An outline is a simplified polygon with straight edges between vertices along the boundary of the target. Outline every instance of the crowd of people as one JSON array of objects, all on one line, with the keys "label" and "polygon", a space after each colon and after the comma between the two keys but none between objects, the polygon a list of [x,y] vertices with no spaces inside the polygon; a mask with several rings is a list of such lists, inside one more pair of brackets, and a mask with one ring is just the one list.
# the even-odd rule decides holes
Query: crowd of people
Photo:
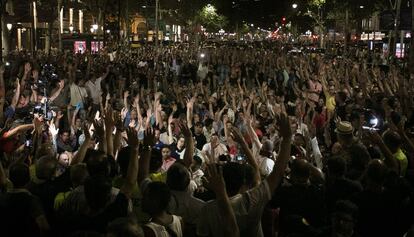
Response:
[{"label": "crowd of people", "polygon": [[34,56],[24,52],[16,52],[8,56],[0,71],[0,236],[65,236],[164,237],[219,236],[284,237],[300,236],[331,237],[384,236],[391,237],[414,236],[414,121],[413,106],[414,78],[397,65],[380,65],[381,60],[360,52],[343,56],[330,56],[319,54],[289,54],[282,44],[273,43],[264,45],[225,44],[216,46],[199,47],[183,44],[158,47],[146,46],[136,49],[122,48],[115,50],[105,49],[96,54],[52,53],[47,55],[40,51]]}]

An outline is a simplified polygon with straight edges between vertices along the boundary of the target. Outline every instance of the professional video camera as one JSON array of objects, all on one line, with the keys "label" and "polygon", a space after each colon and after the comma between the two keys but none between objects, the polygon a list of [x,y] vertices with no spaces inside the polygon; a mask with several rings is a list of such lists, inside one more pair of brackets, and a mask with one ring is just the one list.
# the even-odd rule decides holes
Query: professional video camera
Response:
[{"label": "professional video camera", "polygon": [[54,115],[53,111],[53,107],[50,106],[50,100],[49,100],[47,95],[47,91],[51,86],[53,84],[59,80],[59,78],[57,74],[56,73],[56,68],[51,64],[44,64],[41,71],[39,76],[39,80],[35,83],[34,84],[35,88],[37,88],[39,92],[43,92],[44,97],[45,97],[44,101],[41,102],[34,106],[32,113],[33,115],[37,115],[44,118],[46,120],[50,120],[52,119]]}]

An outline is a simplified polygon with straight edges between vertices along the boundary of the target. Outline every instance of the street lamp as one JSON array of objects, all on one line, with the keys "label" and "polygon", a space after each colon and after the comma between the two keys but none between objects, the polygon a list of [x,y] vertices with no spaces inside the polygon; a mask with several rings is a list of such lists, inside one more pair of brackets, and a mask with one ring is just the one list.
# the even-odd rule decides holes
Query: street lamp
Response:
[{"label": "street lamp", "polygon": [[365,7],[362,5],[360,5],[360,9],[363,9]]},{"label": "street lamp", "polygon": [[298,7],[298,4],[294,3],[293,5],[292,3],[292,8],[295,9]]},{"label": "street lamp", "polygon": [[71,33],[73,32],[74,28],[72,24],[70,24],[69,29]]},{"label": "street lamp", "polygon": [[7,25],[6,26],[9,31],[12,29],[12,24],[11,23],[7,23]]},{"label": "street lamp", "polygon": [[92,28],[95,32],[98,28],[98,23],[97,25],[96,23],[92,25]]}]

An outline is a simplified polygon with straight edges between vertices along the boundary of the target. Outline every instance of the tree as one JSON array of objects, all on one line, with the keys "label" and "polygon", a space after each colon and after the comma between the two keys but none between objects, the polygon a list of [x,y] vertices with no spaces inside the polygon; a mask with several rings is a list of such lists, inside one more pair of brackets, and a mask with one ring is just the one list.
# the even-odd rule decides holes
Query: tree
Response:
[{"label": "tree", "polygon": [[324,39],[325,25],[325,21],[324,16],[322,10],[326,2],[326,0],[311,0],[309,4],[309,7],[305,15],[310,17],[310,18],[314,20],[316,26],[319,32],[320,42],[320,48],[324,47]]},{"label": "tree", "polygon": [[217,11],[215,7],[209,4],[208,4],[199,11],[197,15],[197,19],[199,23],[203,25],[209,32],[216,32],[223,28],[227,25],[228,21],[226,17],[217,13]]}]

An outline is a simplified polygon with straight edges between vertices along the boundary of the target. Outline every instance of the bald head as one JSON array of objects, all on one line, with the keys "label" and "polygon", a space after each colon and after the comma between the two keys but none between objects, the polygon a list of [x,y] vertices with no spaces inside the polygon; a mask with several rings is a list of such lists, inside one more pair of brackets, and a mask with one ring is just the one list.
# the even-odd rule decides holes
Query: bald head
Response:
[{"label": "bald head", "polygon": [[308,162],[306,160],[302,159],[296,159],[292,162],[291,167],[291,178],[293,182],[298,182],[303,183],[308,181],[310,177],[310,166]]}]

